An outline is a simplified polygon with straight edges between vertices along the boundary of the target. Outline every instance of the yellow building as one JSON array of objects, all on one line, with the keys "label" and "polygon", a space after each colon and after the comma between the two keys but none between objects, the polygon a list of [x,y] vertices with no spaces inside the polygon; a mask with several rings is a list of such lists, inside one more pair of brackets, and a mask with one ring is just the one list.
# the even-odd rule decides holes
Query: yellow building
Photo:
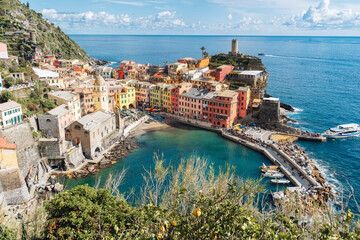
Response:
[{"label": "yellow building", "polygon": [[163,87],[162,94],[162,108],[165,110],[170,113],[171,111],[171,91],[176,87],[173,85],[166,85]]},{"label": "yellow building", "polygon": [[199,68],[208,67],[210,62],[210,58],[204,58],[200,59],[197,61],[196,68]]},{"label": "yellow building", "polygon": [[165,83],[159,83],[154,86],[151,87],[150,92],[150,106],[153,107],[162,108],[162,92],[164,84]]},{"label": "yellow building", "polygon": [[128,78],[131,79],[138,79],[138,75],[139,75],[137,70],[136,69],[132,69],[127,72],[128,74]]},{"label": "yellow building", "polygon": [[16,144],[8,143],[6,139],[2,138],[0,138],[0,169],[4,168],[13,167],[18,167],[18,164],[16,150]]},{"label": "yellow building", "polygon": [[121,110],[126,109],[136,108],[136,94],[135,89],[136,88],[123,85],[121,86],[123,87],[121,91],[122,92],[116,93],[114,95],[117,107]]},{"label": "yellow building", "polygon": [[165,84],[180,84],[181,82],[181,81],[178,77],[174,78],[168,77],[165,79]]},{"label": "yellow building", "polygon": [[168,74],[170,76],[173,78],[177,77],[177,75],[182,73],[183,71],[187,70],[187,64],[183,63],[175,62],[177,63],[173,63],[169,65]]}]

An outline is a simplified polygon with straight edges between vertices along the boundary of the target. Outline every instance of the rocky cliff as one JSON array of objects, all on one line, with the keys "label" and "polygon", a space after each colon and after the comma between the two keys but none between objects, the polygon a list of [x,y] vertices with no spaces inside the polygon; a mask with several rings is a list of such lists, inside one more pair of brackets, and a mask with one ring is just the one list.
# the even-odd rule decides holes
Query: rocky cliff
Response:
[{"label": "rocky cliff", "polygon": [[83,49],[63,32],[59,27],[55,27],[52,23],[42,18],[42,14],[30,9],[28,5],[22,3],[18,0],[0,0],[0,25],[3,29],[0,33],[0,41],[8,44],[9,55],[13,55],[18,56],[20,60],[30,60],[35,53],[35,52],[39,52],[67,59],[79,59],[94,63],[95,59],[91,58]]}]

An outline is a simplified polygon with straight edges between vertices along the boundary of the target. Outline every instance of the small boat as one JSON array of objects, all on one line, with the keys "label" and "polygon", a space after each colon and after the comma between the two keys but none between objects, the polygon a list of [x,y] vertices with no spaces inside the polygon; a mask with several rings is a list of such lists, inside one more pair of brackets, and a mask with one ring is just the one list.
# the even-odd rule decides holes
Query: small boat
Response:
[{"label": "small boat", "polygon": [[334,128],[331,128],[327,131],[323,133],[323,135],[330,139],[343,138],[358,136],[360,135],[360,126],[359,124],[351,123],[352,124],[348,124],[340,125]]},{"label": "small boat", "polygon": [[286,184],[290,183],[290,181],[286,179],[272,179],[271,181],[272,183],[281,184]]},{"label": "small boat", "polygon": [[265,56],[265,53],[261,52],[257,54],[260,56]]},{"label": "small boat", "polygon": [[284,177],[284,174],[283,174],[279,172],[267,172],[263,173],[264,178],[265,177],[276,178],[280,178]]},{"label": "small boat", "polygon": [[266,166],[263,162],[263,165],[259,167],[262,169],[278,169],[278,166],[274,165],[272,165]]}]

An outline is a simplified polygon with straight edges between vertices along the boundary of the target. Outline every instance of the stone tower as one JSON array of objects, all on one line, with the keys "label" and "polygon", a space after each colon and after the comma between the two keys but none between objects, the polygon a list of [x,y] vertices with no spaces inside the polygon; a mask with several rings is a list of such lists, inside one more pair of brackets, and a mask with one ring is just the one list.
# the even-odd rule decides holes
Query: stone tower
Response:
[{"label": "stone tower", "polygon": [[109,104],[108,91],[106,83],[104,79],[98,73],[95,78],[93,95],[94,97],[94,105],[95,111],[103,110],[107,112],[108,110],[109,112]]},{"label": "stone tower", "polygon": [[232,42],[232,48],[231,52],[234,54],[237,54],[238,52],[238,40],[237,39],[233,39]]}]

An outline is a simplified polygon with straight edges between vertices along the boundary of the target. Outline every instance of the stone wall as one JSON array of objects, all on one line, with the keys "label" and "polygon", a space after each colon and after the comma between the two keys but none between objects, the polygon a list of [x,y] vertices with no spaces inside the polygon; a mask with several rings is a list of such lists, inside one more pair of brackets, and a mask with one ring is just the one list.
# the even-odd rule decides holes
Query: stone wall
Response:
[{"label": "stone wall", "polygon": [[40,115],[38,118],[39,125],[40,131],[41,131],[43,136],[50,138],[62,138],[62,136],[60,136],[60,130],[59,126],[58,117],[53,115]]},{"label": "stone wall", "polygon": [[37,121],[37,117],[38,116],[34,115],[28,118],[28,119],[30,126],[30,127],[34,129],[34,131],[38,131],[39,130],[38,127]]},{"label": "stone wall", "polygon": [[55,138],[48,139],[42,138],[39,140],[42,156],[47,157],[56,157],[63,156],[63,155],[68,148],[70,148],[70,142],[69,142]]},{"label": "stone wall", "polygon": [[78,146],[73,148],[68,152],[64,154],[65,158],[65,166],[67,170],[72,169],[74,169],[78,167],[85,161],[85,157],[84,157],[81,145]]},{"label": "stone wall", "polygon": [[30,196],[28,190],[28,189],[23,178],[20,174],[20,170],[16,167],[12,167],[14,168],[2,169],[0,171],[0,192],[4,193],[3,197],[4,197],[3,201],[5,200],[7,205],[12,205],[24,203],[30,200]]},{"label": "stone wall", "polygon": [[22,122],[18,124],[5,129],[1,129],[0,132],[0,137],[2,138],[6,138],[9,143],[15,143],[17,146],[17,150],[22,149],[30,146],[34,144],[35,142],[33,138],[31,129],[30,128],[30,124],[27,122]]}]

